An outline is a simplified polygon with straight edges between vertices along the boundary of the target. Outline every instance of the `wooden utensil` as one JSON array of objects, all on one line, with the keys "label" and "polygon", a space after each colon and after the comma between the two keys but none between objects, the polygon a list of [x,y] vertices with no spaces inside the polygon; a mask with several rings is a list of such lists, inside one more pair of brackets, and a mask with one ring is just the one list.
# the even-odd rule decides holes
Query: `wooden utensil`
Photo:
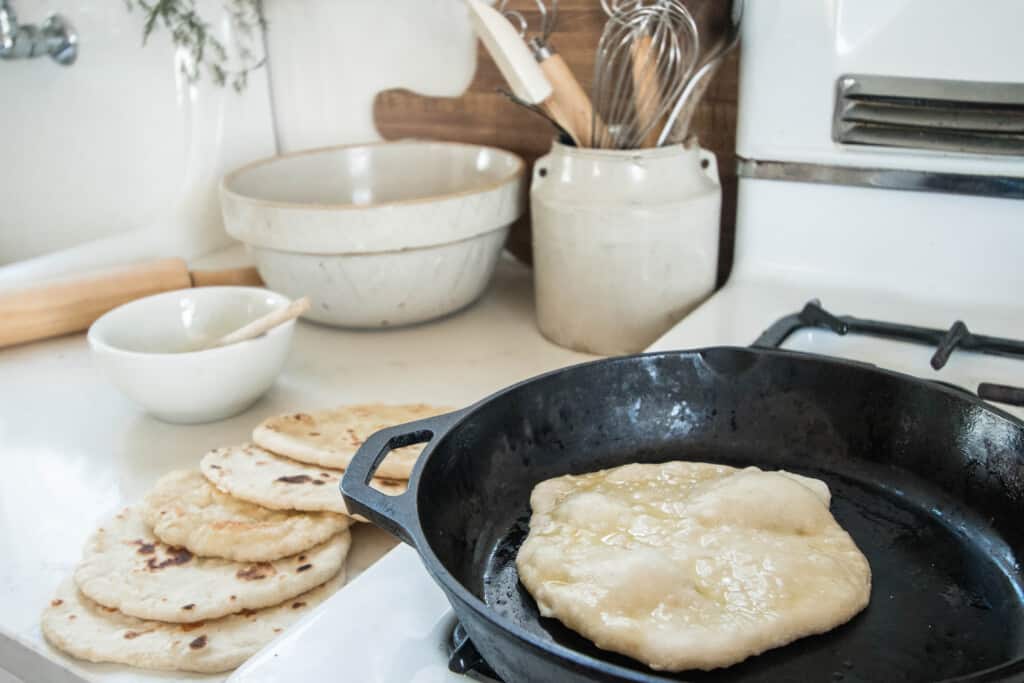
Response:
[{"label": "wooden utensil", "polygon": [[240,328],[209,343],[202,345],[198,350],[212,349],[237,343],[258,337],[268,332],[274,328],[298,317],[310,309],[311,303],[308,297],[302,297],[287,305],[271,312],[247,324]]},{"label": "wooden utensil", "polygon": [[263,282],[254,267],[212,271],[190,271],[183,259],[169,258],[94,272],[46,282],[22,289],[0,294],[0,348],[86,330],[95,320],[108,311],[127,302],[161,292],[197,286],[262,286]]},{"label": "wooden utensil", "polygon": [[592,147],[591,125],[593,118],[593,109],[590,99],[560,54],[555,53],[549,44],[541,44],[535,50],[541,69],[552,86],[552,94],[542,105],[566,130],[578,147]]},{"label": "wooden utensil", "polygon": [[658,82],[658,74],[655,68],[650,68],[654,61],[652,51],[652,37],[644,33],[632,45],[631,65],[634,98],[639,127],[648,131],[640,146],[644,148],[655,147],[660,130],[659,122],[656,118],[662,106]]}]

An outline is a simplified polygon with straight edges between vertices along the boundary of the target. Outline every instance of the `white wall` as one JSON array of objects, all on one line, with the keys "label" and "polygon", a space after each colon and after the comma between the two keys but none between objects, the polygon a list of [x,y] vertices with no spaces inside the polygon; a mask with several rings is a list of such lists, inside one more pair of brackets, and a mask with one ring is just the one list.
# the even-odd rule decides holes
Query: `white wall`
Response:
[{"label": "white wall", "polygon": [[[256,157],[272,154],[275,148],[266,73],[259,72],[242,95],[206,82],[190,85],[178,69],[184,55],[173,47],[165,30],[154,34],[145,48],[141,44],[144,15],[138,10],[128,13],[123,2],[76,2],[72,0],[13,0],[20,23],[39,23],[51,12],[63,13],[79,31],[80,53],[76,64],[63,68],[48,58],[0,61],[0,265],[106,238],[115,242],[128,234],[139,249],[125,251],[108,242],[94,250],[121,258],[170,250],[186,257],[227,242],[220,225],[216,185],[224,170]],[[221,0],[200,0],[198,7],[222,31],[220,38],[229,41]]]},{"label": "white wall", "polygon": [[464,91],[471,81],[475,67],[475,41],[462,0],[267,0],[268,46],[276,128],[281,151],[373,140],[379,137],[372,123],[372,104],[375,94],[384,89],[405,87],[427,95],[454,96]]},{"label": "white wall", "polygon": [[[162,32],[141,48],[142,14],[127,12],[123,3],[85,3],[68,0],[14,0],[20,20],[31,23],[54,11],[66,14],[80,31],[81,51],[78,63],[66,69],[46,59],[0,62],[0,84],[18,97],[3,99],[0,116],[0,244],[0,288],[20,285],[23,281],[163,255],[194,256],[228,243],[220,222],[216,186],[221,174],[244,162],[283,151],[378,139],[372,120],[372,102],[377,91],[404,86],[427,95],[454,96],[466,89],[475,69],[475,41],[462,0],[267,0],[269,67],[252,74],[247,91],[240,95],[206,82],[190,86],[177,71],[181,56]],[[222,0],[199,0],[199,8],[212,19],[222,10]]]}]

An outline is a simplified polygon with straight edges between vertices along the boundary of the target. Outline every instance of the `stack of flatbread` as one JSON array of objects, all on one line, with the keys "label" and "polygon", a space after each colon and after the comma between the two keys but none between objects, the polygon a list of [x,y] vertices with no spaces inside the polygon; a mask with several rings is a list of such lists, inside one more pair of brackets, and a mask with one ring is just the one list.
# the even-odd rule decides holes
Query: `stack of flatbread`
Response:
[{"label": "stack of flatbread", "polygon": [[[253,443],[217,449],[203,457],[199,470],[177,470],[162,477],[141,503],[124,509],[90,536],[74,576],[61,585],[42,619],[42,632],[53,645],[76,657],[96,662],[115,662],[144,668],[214,673],[237,667],[301,616],[345,584],[345,561],[351,545],[350,525],[357,520],[348,514],[338,487],[342,472],[365,439],[378,429],[441,413],[445,410],[418,404],[350,406],[308,414],[298,413],[267,419],[253,431]],[[421,445],[395,450],[384,460],[373,486],[391,495],[404,491]]]}]

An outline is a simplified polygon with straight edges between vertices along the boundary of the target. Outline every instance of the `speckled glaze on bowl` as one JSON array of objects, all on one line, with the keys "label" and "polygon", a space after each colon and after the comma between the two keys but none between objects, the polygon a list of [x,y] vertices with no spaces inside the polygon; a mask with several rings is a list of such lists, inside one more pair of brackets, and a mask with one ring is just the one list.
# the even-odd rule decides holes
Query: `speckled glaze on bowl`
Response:
[{"label": "speckled glaze on bowl", "polygon": [[510,226],[525,210],[524,162],[517,155],[496,148],[443,142],[394,142],[313,150],[256,162],[227,175],[221,183],[222,208],[227,232],[251,247],[264,280],[270,288],[293,297],[310,296],[314,306],[305,316],[322,323],[350,327],[380,327],[422,322],[457,310],[473,302],[487,287]]}]

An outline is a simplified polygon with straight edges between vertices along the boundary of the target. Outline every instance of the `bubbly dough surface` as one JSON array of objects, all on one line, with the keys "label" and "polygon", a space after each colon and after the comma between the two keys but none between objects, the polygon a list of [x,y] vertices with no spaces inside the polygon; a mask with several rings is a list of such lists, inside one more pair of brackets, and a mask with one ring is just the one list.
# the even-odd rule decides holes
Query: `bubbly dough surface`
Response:
[{"label": "bubbly dough surface", "polygon": [[830,494],[826,483],[799,475],[688,462],[633,464],[583,475],[558,477],[537,484],[531,496],[530,532],[515,561],[520,580],[535,599],[543,616],[556,618],[603,649],[625,654],[657,670],[678,671],[724,667],[805,636],[822,633],[844,623],[868,605],[872,577],[866,558],[829,512]]}]

